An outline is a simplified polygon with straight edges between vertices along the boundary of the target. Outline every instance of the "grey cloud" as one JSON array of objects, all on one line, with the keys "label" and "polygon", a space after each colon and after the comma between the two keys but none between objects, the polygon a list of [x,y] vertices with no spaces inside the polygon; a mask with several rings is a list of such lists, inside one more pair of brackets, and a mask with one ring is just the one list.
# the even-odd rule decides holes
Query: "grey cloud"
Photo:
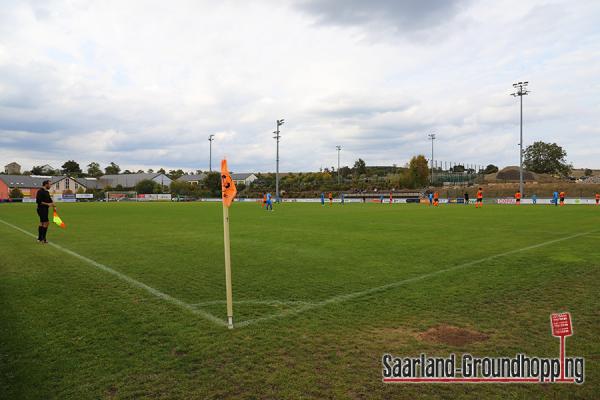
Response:
[{"label": "grey cloud", "polygon": [[462,0],[373,0],[369,1],[357,0],[309,0],[298,3],[298,8],[307,13],[314,16],[319,24],[345,26],[365,26],[390,28],[397,32],[414,32],[426,30],[446,23],[454,18],[466,2]]},{"label": "grey cloud", "polygon": [[319,109],[315,110],[315,114],[328,118],[363,118],[372,117],[378,114],[397,112],[401,112],[406,110],[411,106],[404,104],[387,104],[389,105],[382,104],[365,103],[361,104],[334,104],[326,105]]},{"label": "grey cloud", "polygon": [[[405,163],[413,154],[430,152],[427,133],[436,130],[439,159],[469,158],[468,162],[514,164],[518,137],[518,103],[508,95],[513,79],[531,79],[533,94],[525,102],[526,142],[535,138],[566,142],[574,163],[593,165],[598,159],[585,150],[599,145],[596,130],[598,32],[595,24],[600,8],[596,7],[587,12],[565,2],[530,15],[503,22],[492,20],[507,4],[486,4],[455,1],[332,1],[306,1],[293,8],[273,8],[260,2],[232,7],[231,15],[240,25],[218,34],[233,33],[221,42],[206,33],[199,24],[188,30],[204,40],[155,44],[156,53],[121,49],[117,40],[105,35],[104,25],[114,17],[96,13],[89,32],[68,19],[65,25],[43,10],[21,20],[21,11],[0,15],[0,155],[4,161],[57,164],[73,157],[83,165],[93,160],[103,165],[113,160],[125,168],[208,168],[208,134],[219,134],[213,145],[213,167],[219,156],[228,155],[233,170],[274,170],[275,146],[272,133],[276,118],[285,118],[281,148],[281,170],[312,170],[337,163],[335,145],[343,145],[342,164],[350,164],[360,156],[368,163]],[[261,29],[275,29],[259,19],[281,11],[274,23],[286,21],[269,40],[273,52],[254,54],[256,43],[245,44],[252,57],[236,57],[245,51],[230,44]],[[306,22],[307,18],[328,26],[357,27],[356,31],[383,32],[389,40],[376,46]],[[401,36],[423,38],[432,30],[436,38],[449,31],[458,39],[427,43],[397,39]],[[81,18],[81,13],[60,2],[50,8],[60,15]],[[76,41],[53,32],[52,27],[74,25]],[[571,10],[560,24],[552,23],[561,7]],[[514,50],[515,58],[506,56],[523,37],[531,44]],[[455,30],[468,17],[475,22],[462,32]],[[179,26],[160,34],[168,37],[181,34]],[[219,49],[233,49],[230,53],[201,45],[214,42]],[[118,2],[108,8],[126,15]],[[568,78],[569,93],[559,87]],[[47,44],[40,31],[54,39]],[[134,42],[135,30],[124,37]],[[75,63],[61,55],[74,54]],[[211,8],[207,5],[198,8],[198,14]],[[582,128],[571,135],[573,125]],[[468,4],[468,14],[460,12]],[[281,49],[294,48],[283,55]],[[169,53],[172,46],[180,50]]]}]

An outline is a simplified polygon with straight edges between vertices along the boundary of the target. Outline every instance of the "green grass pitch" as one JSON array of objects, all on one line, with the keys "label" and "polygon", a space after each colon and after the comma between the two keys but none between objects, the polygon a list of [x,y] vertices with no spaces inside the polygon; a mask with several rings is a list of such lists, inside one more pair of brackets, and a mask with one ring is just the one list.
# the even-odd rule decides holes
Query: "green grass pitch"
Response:
[{"label": "green grass pitch", "polygon": [[[269,214],[254,203],[235,203],[230,210],[235,330],[228,330],[222,323],[226,319],[222,215],[220,203],[91,204],[60,204],[65,231],[52,225],[47,238],[60,247],[41,245],[16,227],[37,234],[34,204],[0,205],[0,399],[193,398],[402,398],[594,398],[600,391],[600,301],[600,209],[592,206],[487,206],[481,209],[459,205],[443,206],[359,204],[324,206],[317,204],[282,204]],[[567,340],[567,355],[586,357],[586,382],[582,385],[470,384],[438,385],[382,384],[381,354],[412,356],[470,352],[477,355],[512,356],[519,352],[540,356],[557,357],[559,340],[550,335],[549,314],[568,310],[572,315],[575,334]],[[484,338],[460,345],[429,339],[421,333],[446,324],[479,332]]]}]

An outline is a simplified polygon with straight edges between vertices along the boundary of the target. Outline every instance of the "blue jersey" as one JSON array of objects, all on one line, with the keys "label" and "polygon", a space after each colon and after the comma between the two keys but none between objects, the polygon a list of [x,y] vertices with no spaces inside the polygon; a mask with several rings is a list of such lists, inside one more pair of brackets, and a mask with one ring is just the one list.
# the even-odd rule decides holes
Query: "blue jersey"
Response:
[{"label": "blue jersey", "polygon": [[322,193],[321,196],[321,202],[324,202],[325,198],[324,193]]},{"label": "blue jersey", "polygon": [[267,196],[267,202],[271,202],[271,199],[272,197],[270,193],[268,193]]}]

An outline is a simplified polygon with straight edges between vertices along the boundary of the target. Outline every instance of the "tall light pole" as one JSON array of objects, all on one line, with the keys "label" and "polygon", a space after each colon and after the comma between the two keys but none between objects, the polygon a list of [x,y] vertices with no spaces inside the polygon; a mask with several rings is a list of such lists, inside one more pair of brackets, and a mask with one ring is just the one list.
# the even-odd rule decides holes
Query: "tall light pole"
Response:
[{"label": "tall light pole", "polygon": [[211,134],[208,138],[209,144],[209,172],[212,172],[212,143],[214,140],[215,135]]},{"label": "tall light pole", "polygon": [[434,181],[434,141],[436,138],[436,134],[434,133],[432,133],[427,135],[430,141],[431,139],[431,184],[433,187]]},{"label": "tall light pole", "polygon": [[340,152],[342,148],[340,145],[337,145],[336,148],[338,155],[337,171],[338,175],[338,186],[340,183]]},{"label": "tall light pole", "polygon": [[279,128],[284,124],[284,119],[280,119],[276,120],[276,131],[272,132],[276,135],[272,138],[276,139],[276,201],[278,202],[280,201],[279,188],[279,152],[280,132]]},{"label": "tall light pole", "polygon": [[519,170],[520,174],[520,186],[519,190],[522,196],[524,196],[523,170],[523,96],[527,95],[529,92],[527,88],[529,82],[525,81],[526,82],[518,82],[513,84],[513,87],[516,91],[510,95],[514,97],[520,97],[520,140],[519,144],[520,150],[520,166]]}]

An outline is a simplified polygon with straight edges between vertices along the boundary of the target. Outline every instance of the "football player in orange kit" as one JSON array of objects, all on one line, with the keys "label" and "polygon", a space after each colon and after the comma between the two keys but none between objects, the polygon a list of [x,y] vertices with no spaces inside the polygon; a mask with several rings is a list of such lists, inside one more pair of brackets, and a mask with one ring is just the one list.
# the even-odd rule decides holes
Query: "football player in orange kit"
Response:
[{"label": "football player in orange kit", "polygon": [[521,203],[521,195],[520,191],[517,191],[515,194],[516,205],[520,205]]},{"label": "football player in orange kit", "polygon": [[481,187],[479,187],[476,197],[476,203],[475,207],[478,208],[482,207],[483,205],[483,192]]}]

